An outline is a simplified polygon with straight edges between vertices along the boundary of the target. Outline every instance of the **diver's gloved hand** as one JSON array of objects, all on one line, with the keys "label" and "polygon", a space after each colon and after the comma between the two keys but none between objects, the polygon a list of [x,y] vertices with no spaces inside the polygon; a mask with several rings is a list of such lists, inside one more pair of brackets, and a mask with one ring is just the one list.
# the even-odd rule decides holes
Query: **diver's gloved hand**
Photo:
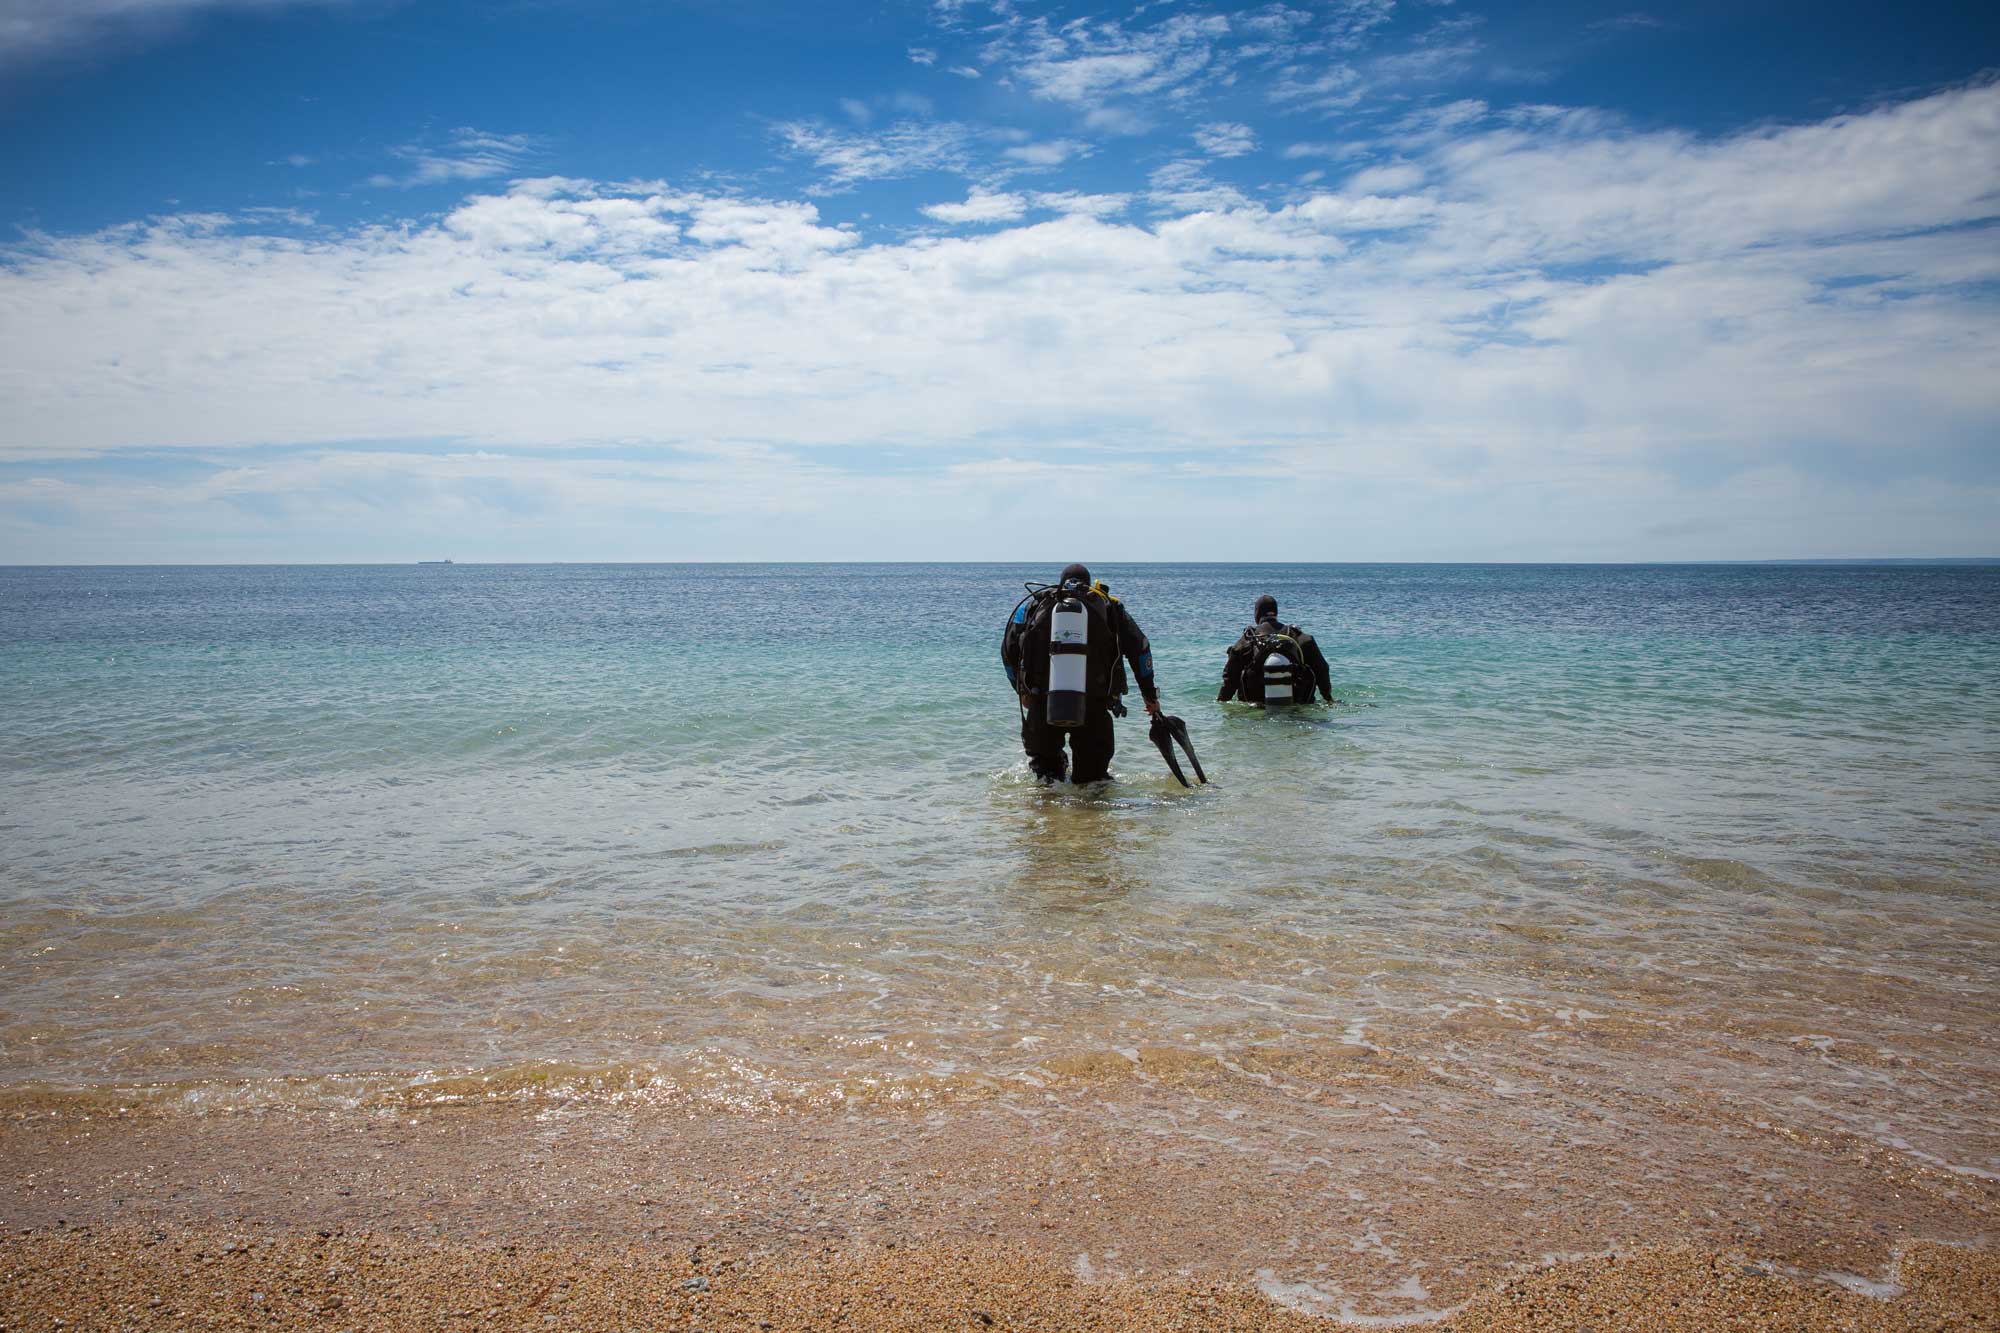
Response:
[{"label": "diver's gloved hand", "polygon": [[1109,710],[1116,718],[1123,718],[1127,716],[1129,711],[1120,698],[1113,697],[1109,705]]}]

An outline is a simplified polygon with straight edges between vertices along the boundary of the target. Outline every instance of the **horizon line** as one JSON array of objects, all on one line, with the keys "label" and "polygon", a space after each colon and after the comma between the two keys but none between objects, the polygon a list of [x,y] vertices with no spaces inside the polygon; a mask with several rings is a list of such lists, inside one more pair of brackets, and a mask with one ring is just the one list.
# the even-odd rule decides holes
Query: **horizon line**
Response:
[{"label": "horizon line", "polygon": [[[729,559],[621,560],[565,559],[502,561],[441,558],[403,560],[62,562],[0,563],[0,570],[73,569],[429,568],[479,568],[681,566],[981,566],[1039,566],[1050,561],[1030,558],[998,560],[852,559]],[[1166,560],[1102,560],[1103,565],[1215,566],[1219,567],[1318,566],[1352,567],[1381,566],[1609,567],[1954,565],[2000,565],[2000,555],[1979,556],[1855,556],[1601,560],[1470,559],[1458,560],[1298,560],[1274,561]]]}]

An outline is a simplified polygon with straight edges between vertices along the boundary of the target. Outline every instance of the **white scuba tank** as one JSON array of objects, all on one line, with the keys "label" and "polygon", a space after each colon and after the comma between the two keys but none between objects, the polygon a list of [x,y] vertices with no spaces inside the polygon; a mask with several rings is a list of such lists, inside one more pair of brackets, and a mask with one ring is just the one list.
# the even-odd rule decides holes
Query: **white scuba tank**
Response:
[{"label": "white scuba tank", "polygon": [[1294,664],[1281,653],[1273,652],[1266,657],[1262,665],[1264,684],[1264,700],[1265,704],[1293,702],[1293,678]]},{"label": "white scuba tank", "polygon": [[1077,598],[1066,597],[1057,603],[1051,614],[1046,718],[1049,725],[1061,728],[1073,728],[1083,725],[1087,687],[1089,614]]}]

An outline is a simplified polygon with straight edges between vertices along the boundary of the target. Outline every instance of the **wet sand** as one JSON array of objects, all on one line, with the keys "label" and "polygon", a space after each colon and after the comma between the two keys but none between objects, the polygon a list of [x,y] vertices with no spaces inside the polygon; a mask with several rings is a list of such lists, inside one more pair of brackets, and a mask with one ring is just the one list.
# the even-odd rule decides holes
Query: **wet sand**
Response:
[{"label": "wet sand", "polygon": [[1326,1328],[1321,1318],[1443,1322],[1445,1328],[1993,1328],[2000,1317],[2000,1267],[1993,1250],[2000,1184],[1893,1149],[1736,1118],[1697,1096],[1625,1107],[1594,1136],[1550,1115],[1561,1084],[1473,1098],[1394,1070],[1296,1070],[1283,1093],[1200,1069],[1079,1079],[1060,1096],[971,1098],[927,1107],[767,1112],[551,1098],[452,1105],[186,1114],[14,1099],[0,1128],[8,1191],[0,1202],[0,1323],[25,1327],[311,1327],[344,1328]]}]

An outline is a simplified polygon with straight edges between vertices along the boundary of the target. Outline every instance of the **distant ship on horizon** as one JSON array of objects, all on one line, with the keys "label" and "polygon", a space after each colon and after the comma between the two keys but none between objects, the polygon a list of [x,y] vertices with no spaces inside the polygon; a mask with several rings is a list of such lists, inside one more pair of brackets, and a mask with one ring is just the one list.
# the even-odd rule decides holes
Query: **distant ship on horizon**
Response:
[{"label": "distant ship on horizon", "polygon": [[450,559],[444,559],[440,560],[418,560],[417,565],[451,565],[455,562]]}]

